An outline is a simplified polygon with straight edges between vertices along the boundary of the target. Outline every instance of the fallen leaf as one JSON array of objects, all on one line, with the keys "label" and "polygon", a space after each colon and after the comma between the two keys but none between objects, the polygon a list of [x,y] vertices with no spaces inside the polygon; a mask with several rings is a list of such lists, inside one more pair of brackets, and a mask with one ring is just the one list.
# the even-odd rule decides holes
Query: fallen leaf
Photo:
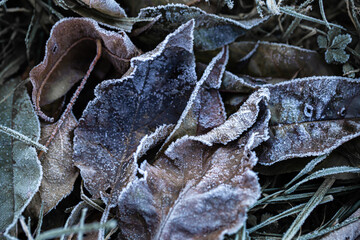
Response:
[{"label": "fallen leaf", "polygon": [[[10,237],[6,234],[13,227],[24,210],[40,186],[42,175],[41,165],[38,159],[36,149],[27,143],[14,138],[0,131],[0,186],[1,190],[0,197],[0,238],[4,235]],[[7,98],[2,100],[0,104],[0,125],[13,129],[36,142],[40,139],[40,125],[37,117],[33,109],[31,102],[24,85],[18,85],[21,79],[13,79],[4,83],[0,89],[0,96],[6,96]],[[7,94],[15,89],[17,87],[13,94]]]},{"label": "fallen leaf", "polygon": [[126,17],[126,14],[123,8],[121,8],[119,4],[114,0],[79,0],[84,3],[90,8],[96,9],[98,11],[107,15],[115,17]]},{"label": "fallen leaf", "polygon": [[220,125],[225,121],[226,117],[224,105],[222,99],[218,90],[221,84],[221,80],[228,60],[228,48],[226,47],[215,57],[214,57],[205,70],[201,78],[197,83],[192,93],[185,109],[173,130],[166,140],[161,149],[166,149],[172,141],[186,135],[198,135],[203,134],[212,129]]},{"label": "fallen leaf", "polygon": [[103,54],[113,65],[120,74],[124,73],[128,70],[130,58],[139,55],[138,51],[124,32],[117,33],[100,28],[98,24],[93,20],[84,18],[65,18],[55,24],[53,27],[46,45],[46,50],[44,60],[30,71],[30,77],[33,87],[32,97],[36,110],[40,116],[47,120],[47,116],[41,112],[40,107],[44,105],[49,104],[66,94],[71,87],[83,78],[96,54],[96,40],[100,39],[103,45]]},{"label": "fallen leaf", "polygon": [[[202,139],[218,139],[219,136],[212,136],[221,132],[222,136],[227,135],[227,126],[232,125],[233,118],[202,136],[185,136],[172,143],[165,153],[153,165],[143,162],[141,166],[142,177],[138,177],[127,187],[119,198],[118,211],[119,226],[121,231],[119,238],[132,239],[222,239],[225,233],[234,233],[241,227],[246,217],[246,211],[256,200],[260,194],[260,187],[258,183],[256,174],[251,170],[257,161],[253,148],[268,137],[267,123],[270,117],[269,113],[266,109],[264,100],[268,98],[268,89],[262,89],[253,94],[246,103],[248,105],[240,110],[235,117],[238,124],[233,127],[239,133],[237,142],[233,135],[229,135],[225,146],[212,141],[210,145],[202,143]],[[248,110],[249,105],[255,105],[250,108],[260,110],[254,112],[250,122],[240,113]],[[245,133],[242,129],[250,129]],[[256,119],[260,121],[255,124]]]},{"label": "fallen leaf", "polygon": [[192,20],[182,26],[172,34],[168,35],[164,41],[154,50],[131,60],[132,72],[121,79],[110,80],[102,82],[95,90],[95,99],[89,103],[83,114],[75,131],[74,146],[74,162],[79,169],[86,186],[95,199],[101,197],[110,206],[114,205],[123,189],[135,176],[137,165],[133,159],[133,155],[142,138],[156,129],[159,125],[176,123],[186,104],[196,82],[195,61],[193,50],[193,33],[194,21]]},{"label": "fallen leaf", "polygon": [[134,1],[130,0],[128,1],[122,1],[121,5],[126,9],[127,13],[129,13],[129,16],[137,16],[140,10],[146,7],[154,7],[162,5],[166,5],[170,3],[174,4],[175,3],[185,4],[191,2],[193,2],[193,0],[154,0],[150,1],[146,0],[140,0]]},{"label": "fallen leaf", "polygon": [[[285,44],[272,43],[268,42],[236,42],[229,45],[230,51],[229,70],[235,73],[239,73],[252,76],[253,77],[268,77],[275,78],[290,79],[295,77],[300,78],[313,76],[334,75],[333,71],[329,65],[324,60],[322,56],[315,51],[302,48]],[[247,57],[247,55],[254,49],[254,53]],[[256,49],[253,48],[257,45]]]},{"label": "fallen leaf", "polygon": [[112,0],[54,0],[54,2],[62,7],[67,10],[70,9],[81,16],[86,18],[90,18],[110,28],[118,30],[127,32],[131,32],[135,23],[144,22],[150,22],[154,20],[153,18],[142,19],[138,18],[126,17],[124,10],[116,1]]},{"label": "fallen leaf", "polygon": [[292,158],[323,155],[329,153],[342,144],[360,135],[359,104],[360,82],[354,79],[338,77],[308,77],[310,78],[297,79],[284,83],[273,85],[269,85],[270,95],[269,107],[271,111],[271,117],[270,126],[271,132],[269,140],[265,142],[260,150],[259,162],[263,164],[272,164],[276,162]]},{"label": "fallen leaf", "polygon": [[[55,137],[52,141],[47,151],[40,160],[41,160],[43,171],[43,178],[39,190],[34,197],[28,208],[35,216],[39,216],[40,208],[43,203],[43,209],[45,215],[47,213],[52,209],[66,196],[71,193],[75,181],[78,175],[78,171],[75,167],[72,160],[73,147],[72,140],[72,132],[77,124],[77,121],[74,115],[70,114]],[[52,124],[41,124],[41,137],[40,143],[45,144],[55,128],[57,123]]]},{"label": "fallen leaf", "polygon": [[241,36],[245,34],[247,30],[265,21],[268,18],[237,21],[212,14],[209,14],[198,8],[194,7],[190,7],[180,4],[170,4],[163,6],[142,8],[137,18],[153,18],[160,15],[160,19],[156,22],[154,24],[151,29],[144,34],[139,36],[139,40],[145,45],[149,45],[149,42],[154,42],[156,43],[162,40],[165,36],[178,27],[191,19],[195,19],[194,40],[195,48],[198,50],[213,50],[224,46],[231,43]]},{"label": "fallen leaf", "polygon": [[284,44],[265,42],[235,42],[230,45],[230,57],[228,67],[229,71],[225,71],[221,89],[224,91],[228,91],[240,93],[248,93],[253,92],[256,88],[272,84],[288,81],[295,77],[299,78],[315,76],[334,75],[333,71],[320,55],[315,51]]}]

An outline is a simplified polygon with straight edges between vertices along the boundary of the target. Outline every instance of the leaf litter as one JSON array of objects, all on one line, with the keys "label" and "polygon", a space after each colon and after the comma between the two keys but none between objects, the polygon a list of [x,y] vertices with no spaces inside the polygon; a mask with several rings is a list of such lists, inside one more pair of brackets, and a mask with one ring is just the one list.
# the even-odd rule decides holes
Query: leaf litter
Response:
[{"label": "leaf litter", "polygon": [[[141,139],[161,125],[175,123],[185,107],[187,101],[196,82],[195,65],[192,44],[193,39],[192,35],[194,22],[190,21],[168,36],[154,51],[131,60],[132,72],[123,78],[105,81],[98,86],[95,92],[96,98],[88,106],[79,122],[79,127],[75,130],[74,147],[74,161],[85,181],[85,185],[94,197],[101,197],[110,205],[115,205],[117,199],[123,190],[132,180],[135,176],[136,164],[133,159],[133,155]],[[107,193],[109,187],[111,191]]]},{"label": "leaf litter", "polygon": [[[133,3],[129,1],[96,1],[54,0],[55,6],[51,2],[34,4],[29,0],[30,11],[11,8],[17,4],[3,1],[0,7],[6,9],[0,15],[0,25],[19,21],[10,18],[13,13],[31,17],[25,40],[26,48],[16,46],[25,42],[17,32],[10,36],[8,26],[0,34],[9,40],[0,41],[2,48],[0,66],[0,107],[28,96],[23,84],[14,84],[9,80],[15,73],[27,79],[29,70],[36,113],[41,117],[41,128],[10,125],[1,118],[2,149],[13,142],[32,152],[31,181],[20,181],[15,187],[32,189],[15,209],[10,212],[11,198],[3,197],[1,203],[8,217],[1,230],[0,237],[25,238],[83,238],[145,239],[289,239],[299,232],[300,239],[314,239],[341,228],[340,237],[354,237],[357,233],[350,227],[357,219],[348,217],[358,209],[360,199],[355,192],[359,190],[358,105],[358,51],[356,33],[360,28],[354,1],[346,1],[349,20],[343,27],[332,23],[344,24],[342,13],[334,14],[319,1],[319,15],[310,0],[297,5],[285,2],[257,1],[251,4],[240,1],[158,1]],[[34,68],[42,56],[34,50],[44,44],[43,35],[51,35],[46,45],[44,61]],[[7,163],[14,168],[28,158],[21,159],[7,155]],[[69,218],[64,226],[64,208],[76,205]],[[16,60],[7,65],[7,59],[20,59],[21,66],[12,67]],[[49,230],[49,223],[58,221],[61,228]],[[77,178],[82,180],[87,191],[81,190],[79,204],[79,182]],[[7,120],[21,115],[17,110]],[[80,118],[78,127],[72,111]],[[95,99],[90,94],[96,84]],[[58,121],[48,126],[44,121]],[[40,186],[41,166],[44,172]],[[10,113],[8,106],[1,114]],[[57,115],[46,109],[56,109]],[[343,72],[351,78],[340,77]],[[32,218],[26,222],[22,215]],[[75,13],[90,18],[79,18]],[[25,63],[31,56],[36,59]],[[22,49],[27,53],[21,58]],[[32,197],[32,203],[24,210]],[[18,229],[14,225],[19,218]]]}]

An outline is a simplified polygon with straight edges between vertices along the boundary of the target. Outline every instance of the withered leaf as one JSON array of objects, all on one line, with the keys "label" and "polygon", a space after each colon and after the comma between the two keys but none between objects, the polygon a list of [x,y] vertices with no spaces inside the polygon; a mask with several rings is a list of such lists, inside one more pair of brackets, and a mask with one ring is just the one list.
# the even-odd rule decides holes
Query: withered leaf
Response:
[{"label": "withered leaf", "polygon": [[271,97],[269,103],[269,107],[271,111],[271,118],[270,127],[271,131],[270,138],[263,146],[260,150],[259,162],[263,164],[269,164],[291,158],[299,157],[316,156],[328,153],[342,144],[360,135],[359,102],[360,86],[360,82],[349,78],[335,77],[309,77],[311,78],[296,79],[289,82],[268,86]]},{"label": "withered leaf", "polygon": [[248,93],[253,91],[257,88],[269,84],[275,84],[281,82],[288,81],[296,77],[298,78],[314,76],[333,75],[333,71],[320,55],[315,51],[301,48],[294,46],[283,44],[264,42],[236,42],[230,45],[230,57],[228,67],[229,71],[225,72],[222,85],[222,90],[240,93]]},{"label": "withered leaf", "polygon": [[79,0],[84,3],[90,8],[92,8],[97,10],[100,12],[110,16],[117,17],[126,17],[126,14],[123,8],[121,8],[119,4],[114,0]]},{"label": "withered leaf", "polygon": [[[75,167],[72,160],[73,147],[72,140],[72,132],[77,124],[77,121],[73,114],[70,114],[51,143],[47,151],[40,160],[43,168],[43,178],[39,190],[34,197],[28,208],[29,211],[33,213],[37,217],[39,214],[40,208],[43,203],[44,213],[45,214],[53,208],[65,197],[72,191],[74,183],[78,175],[78,171]],[[42,124],[40,141],[44,145],[52,133],[57,124],[58,123],[52,124]]]},{"label": "withered leaf", "polygon": [[125,0],[127,1],[122,1],[121,5],[124,7],[129,15],[130,16],[134,16],[138,15],[139,11],[143,8],[148,7],[155,7],[161,5],[166,5],[170,3],[179,3],[184,4],[191,3],[194,1],[192,0],[154,0],[150,1],[146,0],[139,0],[135,1],[129,0]]},{"label": "withered leaf", "polygon": [[198,50],[213,50],[233,42],[237,37],[244,35],[247,30],[263,22],[266,18],[262,19],[258,19],[238,21],[217,16],[213,14],[209,14],[198,8],[194,7],[190,7],[180,4],[170,4],[163,6],[143,8],[138,15],[139,18],[144,18],[155,17],[161,14],[161,17],[144,36],[140,36],[140,40],[146,45],[149,41],[158,42],[180,25],[192,19],[195,19],[194,40],[195,48]]},{"label": "withered leaf", "polygon": [[84,77],[92,61],[96,55],[96,40],[100,39],[103,45],[103,50],[102,54],[113,64],[117,71],[121,74],[125,73],[129,66],[129,59],[139,54],[138,51],[124,32],[114,32],[103,29],[93,20],[84,18],[65,18],[54,25],[46,45],[46,50],[44,59],[41,63],[31,70],[30,77],[33,87],[32,98],[38,114],[46,119],[46,115],[42,113],[40,107],[47,104],[51,103],[65,94],[75,84]]},{"label": "withered leaf", "polygon": [[[229,46],[230,50],[229,70],[238,73],[246,74],[255,77],[266,77],[288,79],[296,77],[300,78],[313,76],[334,75],[330,66],[326,63],[321,55],[314,51],[290,45],[266,42],[235,42]],[[245,66],[240,60],[246,57],[253,49],[254,52],[247,61],[248,62]]]},{"label": "withered leaf", "polygon": [[[137,165],[133,159],[133,154],[143,137],[147,134],[153,132],[159,125],[176,123],[186,104],[196,82],[195,61],[193,50],[193,33],[194,21],[192,20],[183,25],[173,33],[167,36],[165,40],[154,50],[131,60],[132,72],[121,79],[110,80],[102,82],[95,90],[95,99],[88,104],[79,123],[79,127],[75,130],[74,147],[74,163],[79,167],[87,188],[95,198],[102,196],[104,201],[111,205],[115,202],[108,202],[106,196],[110,196],[112,200],[116,200],[126,185],[134,178]],[[110,195],[106,193],[111,191]]]},{"label": "withered leaf", "polygon": [[[128,239],[221,239],[224,234],[236,232],[245,220],[247,208],[254,203],[259,196],[260,190],[256,174],[251,170],[257,160],[255,153],[251,149],[268,137],[267,124],[269,117],[269,113],[266,109],[264,100],[268,97],[267,89],[261,89],[249,98],[246,105],[258,105],[253,109],[260,109],[252,112],[255,117],[252,121],[247,121],[240,113],[245,109],[240,109],[237,118],[237,124],[233,128],[248,129],[253,126],[247,133],[242,135],[238,141],[229,142],[227,146],[219,145],[208,146],[200,141],[200,139],[217,139],[218,137],[211,136],[227,128],[217,127],[218,131],[212,131],[202,135],[193,137],[185,136],[172,143],[165,153],[152,166],[145,161],[141,167],[143,177],[137,178],[126,188],[119,199],[118,210],[118,218],[120,223],[121,237]],[[259,124],[253,125],[257,119]]]},{"label": "withered leaf", "polygon": [[116,1],[112,0],[53,0],[56,4],[61,6],[65,9],[70,9],[83,17],[90,18],[104,25],[113,29],[129,32],[131,32],[134,24],[138,22],[147,22],[155,20],[151,18],[150,19],[130,18],[126,17],[126,14],[124,10]]},{"label": "withered leaf", "polygon": [[225,121],[226,117],[224,106],[222,99],[218,90],[221,84],[221,80],[228,60],[228,48],[224,47],[220,53],[215,57],[214,57],[205,70],[201,78],[197,83],[192,93],[185,109],[171,134],[169,136],[162,147],[164,149],[174,140],[186,135],[198,135],[203,134],[215,127],[219,126]]}]

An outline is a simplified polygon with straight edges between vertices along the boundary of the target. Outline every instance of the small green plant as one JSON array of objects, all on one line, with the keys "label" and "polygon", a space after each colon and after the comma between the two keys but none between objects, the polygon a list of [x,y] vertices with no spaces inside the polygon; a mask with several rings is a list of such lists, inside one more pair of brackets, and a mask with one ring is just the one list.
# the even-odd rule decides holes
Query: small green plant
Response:
[{"label": "small green plant", "polygon": [[322,48],[326,49],[325,54],[325,59],[327,63],[345,63],[347,62],[349,58],[349,54],[345,53],[345,49],[347,46],[352,40],[351,36],[348,34],[341,34],[341,30],[336,28],[333,28],[328,31],[326,38],[325,36],[318,36],[317,41],[319,48]]}]

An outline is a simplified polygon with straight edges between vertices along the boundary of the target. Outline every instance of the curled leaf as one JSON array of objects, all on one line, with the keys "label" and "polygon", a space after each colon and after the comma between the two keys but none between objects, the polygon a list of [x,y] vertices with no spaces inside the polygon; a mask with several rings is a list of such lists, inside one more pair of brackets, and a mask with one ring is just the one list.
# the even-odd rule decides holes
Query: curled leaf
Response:
[{"label": "curled leaf", "polygon": [[269,107],[271,111],[271,119],[270,126],[271,132],[269,140],[263,144],[259,158],[259,162],[263,164],[270,164],[287,159],[298,157],[316,156],[326,154],[330,152],[344,143],[360,135],[359,102],[360,86],[360,82],[354,79],[338,77],[309,77],[311,78],[296,79],[292,81],[269,86],[270,96]]},{"label": "curled leaf", "polygon": [[31,70],[30,77],[33,87],[32,97],[36,110],[44,119],[48,119],[46,115],[41,111],[40,107],[52,102],[66,94],[71,87],[83,78],[89,68],[92,61],[97,53],[96,41],[100,39],[103,46],[103,54],[113,65],[120,74],[125,73],[129,66],[129,59],[139,54],[139,52],[124,32],[115,33],[101,28],[94,20],[83,18],[65,18],[54,25],[46,45],[46,51],[44,59],[41,63]]},{"label": "curled leaf", "polygon": [[[28,209],[36,215],[37,217],[40,210],[40,207],[43,203],[44,212],[45,214],[53,208],[65,197],[72,191],[74,183],[78,175],[78,171],[75,167],[72,160],[73,147],[72,140],[72,132],[77,124],[76,118],[71,114],[70,114],[53,140],[47,151],[40,160],[41,160],[43,169],[43,178],[38,192],[29,206]],[[41,129],[42,130],[40,142],[44,144],[48,139],[52,133],[57,123],[52,124],[42,124]]]},{"label": "curled leaf", "polygon": [[195,63],[193,51],[193,33],[194,21],[189,21],[171,34],[154,50],[131,60],[131,72],[121,79],[108,80],[101,83],[95,90],[95,99],[89,103],[79,123],[79,127],[75,130],[74,149],[74,160],[77,167],[79,167],[87,188],[95,198],[102,196],[105,202],[112,205],[122,191],[134,177],[137,166],[133,159],[133,155],[142,138],[156,129],[159,125],[175,123],[183,110],[196,82]]},{"label": "curled leaf", "polygon": [[[141,167],[144,177],[135,179],[123,193],[120,198],[118,206],[119,211],[118,216],[121,228],[120,236],[129,239],[221,239],[225,233],[234,233],[241,227],[246,217],[246,209],[253,204],[259,196],[260,190],[255,173],[250,170],[256,163],[257,159],[255,154],[252,150],[257,144],[267,138],[267,123],[269,119],[269,113],[265,107],[263,94],[256,93],[262,100],[256,101],[262,113],[254,112],[253,114],[260,117],[250,122],[241,117],[237,118],[239,125],[234,126],[235,128],[247,125],[247,128],[253,127],[237,141],[230,142],[226,147],[220,144],[211,146],[204,144],[193,137],[183,136],[167,148],[166,155],[161,156],[152,166],[145,161]],[[214,139],[212,131],[196,137]],[[258,124],[254,124],[256,120],[260,120]]]},{"label": "curled leaf", "polygon": [[[5,237],[14,225],[40,186],[42,175],[41,165],[38,159],[35,148],[27,143],[16,139],[0,131],[0,186],[1,190],[0,197],[0,239],[5,233]],[[17,88],[12,94],[8,95],[8,93],[13,91],[20,81],[19,79],[12,79],[4,84],[0,89],[0,96],[8,96],[0,104],[0,124],[16,131],[26,136],[36,142],[40,139],[40,125],[37,117],[33,109],[31,102],[24,85]]]},{"label": "curled leaf", "polygon": [[164,149],[174,140],[186,135],[199,135],[205,133],[215,127],[219,126],[225,121],[226,117],[224,106],[218,90],[221,84],[221,80],[228,60],[228,48],[226,47],[215,57],[214,57],[204,72],[202,77],[197,83],[192,93],[185,109],[171,134],[169,136],[162,147]]},{"label": "curled leaf", "polygon": [[144,18],[155,17],[161,15],[160,19],[156,22],[154,24],[148,33],[144,35],[142,40],[146,43],[150,41],[158,42],[168,34],[182,24],[192,19],[195,19],[194,40],[195,48],[199,50],[213,50],[233,42],[237,37],[244,35],[246,31],[266,20],[266,18],[249,20],[237,21],[230,19],[217,16],[213,14],[209,14],[198,8],[194,7],[190,7],[180,4],[169,4],[164,6],[152,7],[141,9],[138,18]]},{"label": "curled leaf", "polygon": [[100,12],[110,16],[117,17],[126,17],[126,14],[123,8],[121,8],[119,4],[114,0],[79,0],[84,3],[90,8],[92,8],[97,10]]},{"label": "curled leaf", "polygon": [[250,95],[246,102],[243,104],[237,112],[230,116],[226,122],[220,126],[209,131],[209,134],[202,135],[194,138],[199,141],[210,146],[215,143],[219,143],[226,144],[238,138],[242,134],[250,127],[251,127],[256,120],[258,116],[260,110],[259,103],[265,99],[266,101],[269,97],[269,93],[267,89],[261,89]]}]

